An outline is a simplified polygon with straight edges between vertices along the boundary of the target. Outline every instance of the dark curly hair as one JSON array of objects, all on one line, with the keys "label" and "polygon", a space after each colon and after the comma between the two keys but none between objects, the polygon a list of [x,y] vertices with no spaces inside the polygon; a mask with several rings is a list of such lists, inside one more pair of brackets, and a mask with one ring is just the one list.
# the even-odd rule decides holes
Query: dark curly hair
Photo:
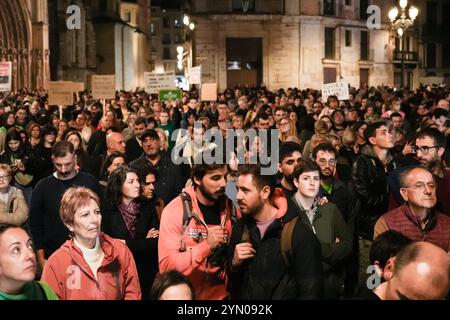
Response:
[{"label": "dark curly hair", "polygon": [[108,180],[105,193],[105,199],[108,204],[115,206],[119,206],[122,202],[122,196],[123,198],[122,189],[124,183],[125,183],[128,173],[135,173],[139,179],[139,175],[136,169],[135,169],[130,166],[121,166],[112,173]]}]

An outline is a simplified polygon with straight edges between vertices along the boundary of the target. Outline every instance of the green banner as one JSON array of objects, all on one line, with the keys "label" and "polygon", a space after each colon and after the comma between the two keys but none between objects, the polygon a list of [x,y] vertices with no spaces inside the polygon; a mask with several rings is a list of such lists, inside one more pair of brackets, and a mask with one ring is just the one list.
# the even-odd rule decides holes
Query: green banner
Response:
[{"label": "green banner", "polygon": [[160,90],[159,93],[159,99],[160,101],[175,100],[181,100],[182,98],[182,91],[180,90]]}]

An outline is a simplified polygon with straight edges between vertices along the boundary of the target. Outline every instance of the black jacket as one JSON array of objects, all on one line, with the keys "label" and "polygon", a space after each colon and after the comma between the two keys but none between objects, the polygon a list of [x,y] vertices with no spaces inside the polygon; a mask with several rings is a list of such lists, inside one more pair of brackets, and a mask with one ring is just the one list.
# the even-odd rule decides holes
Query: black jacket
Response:
[{"label": "black jacket", "polygon": [[90,139],[86,150],[89,156],[93,158],[97,156],[102,154],[106,154],[107,149],[106,140],[106,133],[101,130],[96,130],[92,135]]},{"label": "black jacket", "polygon": [[153,202],[143,199],[139,200],[141,206],[139,216],[136,222],[135,238],[131,239],[124,221],[118,207],[106,199],[102,209],[102,230],[108,235],[114,238],[125,240],[128,247],[132,253],[135,261],[140,281],[143,298],[147,298],[156,274],[158,271],[158,238],[146,239],[148,232],[153,228],[159,230],[159,222]]},{"label": "black jacket", "polygon": [[47,148],[42,144],[38,144],[33,147],[32,152],[33,157],[35,164],[34,162],[35,173],[33,182],[35,186],[40,180],[41,180],[49,176],[55,171],[51,156],[52,156],[52,148]]},{"label": "black jacket", "polygon": [[[237,222],[233,228],[231,240],[228,249],[228,272],[232,299],[255,300],[308,299],[316,299],[321,297],[323,288],[321,256],[320,244],[312,231],[300,220],[295,227],[293,238],[293,260],[289,269],[282,258],[280,241],[282,226],[282,221],[278,218],[269,226],[263,239],[260,238],[259,230],[253,218],[247,215]],[[256,251],[254,258],[248,260],[235,269],[230,268],[234,252],[235,246],[241,242],[245,223],[248,227],[251,241]]]},{"label": "black jacket", "polygon": [[126,141],[126,157],[128,162],[131,162],[137,159],[142,155],[143,151],[143,149],[139,144],[136,137],[134,137]]},{"label": "black jacket", "polygon": [[177,197],[184,187],[187,179],[183,176],[182,167],[176,165],[172,162],[170,153],[161,153],[161,159],[155,167],[147,160],[145,152],[141,156],[129,165],[140,172],[147,167],[150,166],[157,170],[158,179],[155,185],[155,198],[161,198],[167,204],[175,198]]},{"label": "black jacket", "polygon": [[392,156],[388,155],[386,170],[382,163],[375,154],[371,146],[366,145],[361,149],[361,154],[354,163],[353,170],[353,180],[355,192],[357,197],[356,212],[358,212],[356,220],[357,234],[361,237],[368,240],[372,240],[375,223],[381,215],[388,211],[389,190],[386,178],[389,172],[396,169],[397,165]]}]

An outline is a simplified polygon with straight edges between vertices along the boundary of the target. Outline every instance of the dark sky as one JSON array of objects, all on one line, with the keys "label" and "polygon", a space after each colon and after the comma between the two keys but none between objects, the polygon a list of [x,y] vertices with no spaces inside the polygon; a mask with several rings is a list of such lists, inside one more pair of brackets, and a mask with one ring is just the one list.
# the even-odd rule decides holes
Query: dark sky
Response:
[{"label": "dark sky", "polygon": [[180,8],[180,5],[182,0],[152,0],[152,5],[156,5],[157,6],[159,5],[163,8]]}]

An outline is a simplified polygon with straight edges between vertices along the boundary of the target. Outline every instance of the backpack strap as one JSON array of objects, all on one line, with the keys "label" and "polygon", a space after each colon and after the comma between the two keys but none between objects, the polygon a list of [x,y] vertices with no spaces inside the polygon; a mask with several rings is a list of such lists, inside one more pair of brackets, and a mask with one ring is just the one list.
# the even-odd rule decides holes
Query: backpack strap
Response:
[{"label": "backpack strap", "polygon": [[283,224],[280,241],[281,251],[281,253],[285,262],[286,265],[289,269],[291,266],[291,262],[293,254],[293,247],[292,249],[293,237],[294,229],[297,223],[300,218],[299,216],[295,216],[295,217],[286,223]]},{"label": "backpack strap", "polygon": [[37,285],[41,294],[43,298],[43,300],[48,300],[47,294],[46,293],[44,289],[42,284],[41,284],[38,280]]},{"label": "backpack strap", "polygon": [[193,216],[192,209],[192,200],[189,194],[183,191],[180,195],[183,205],[183,215],[182,228],[181,239],[181,243],[179,251],[181,252],[185,252],[186,250],[186,245],[184,239],[184,235],[186,231],[188,225]]}]

